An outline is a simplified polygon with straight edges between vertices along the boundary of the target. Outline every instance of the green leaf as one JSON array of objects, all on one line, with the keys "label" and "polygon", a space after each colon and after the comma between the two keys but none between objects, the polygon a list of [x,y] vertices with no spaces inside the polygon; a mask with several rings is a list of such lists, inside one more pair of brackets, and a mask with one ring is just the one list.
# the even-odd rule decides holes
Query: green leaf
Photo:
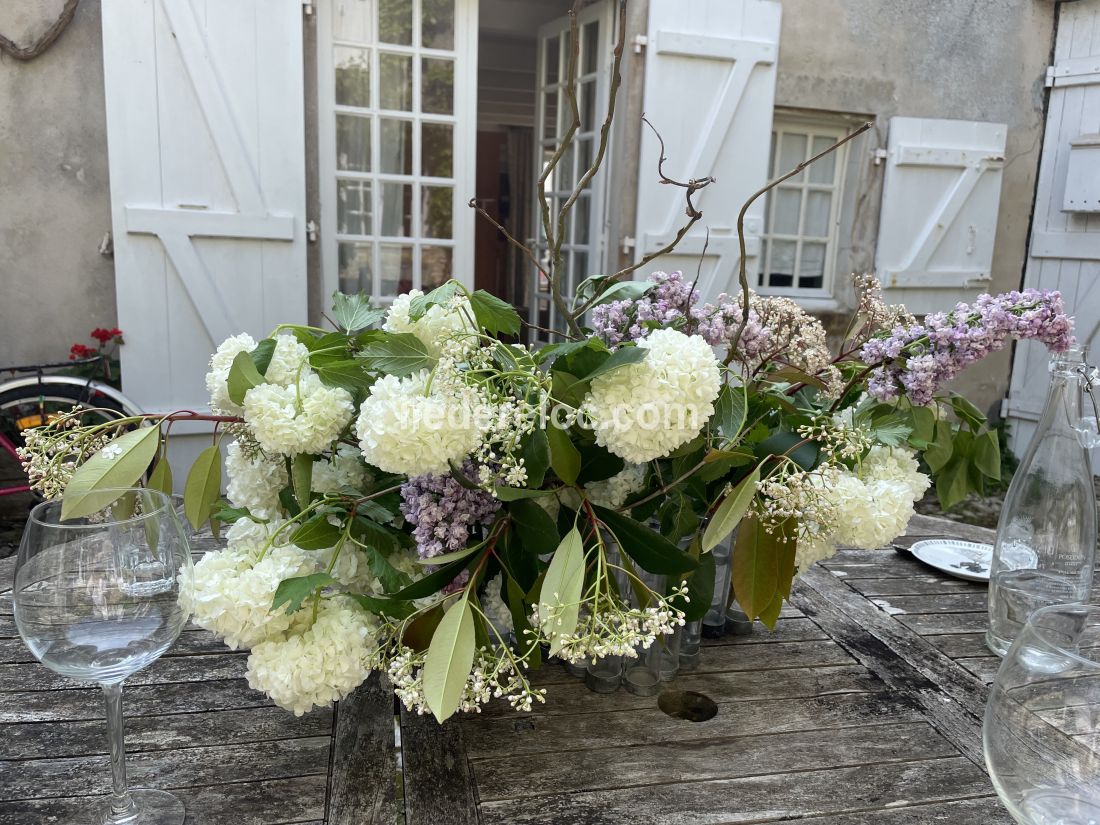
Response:
[{"label": "green leaf", "polygon": [[84,517],[97,512],[115,501],[121,494],[117,489],[106,492],[109,488],[132,488],[140,479],[157,453],[160,442],[159,422],[153,426],[136,429],[123,434],[106,445],[98,452],[77,468],[66,487],[62,501],[62,520]]},{"label": "green leaf", "polygon": [[564,638],[575,632],[579,616],[579,604],[583,588],[585,572],[585,555],[581,536],[575,525],[558,545],[542,583],[539,602],[539,613],[542,632],[549,639],[551,657],[561,650]]},{"label": "green leaf", "polygon": [[541,429],[535,429],[525,438],[522,446],[521,453],[527,473],[527,486],[537,488],[541,486],[544,480],[546,472],[550,465],[549,442],[545,431]]},{"label": "green leaf", "polygon": [[586,382],[579,379],[572,373],[556,368],[558,362],[555,362],[555,368],[551,369],[552,387],[552,397],[562,404],[567,405],[573,408],[578,408],[583,402],[588,386]]},{"label": "green leaf", "polygon": [[624,366],[642,361],[649,353],[648,349],[635,346],[623,346],[618,349],[601,363],[585,375],[581,380],[589,381],[595,377],[609,372]]},{"label": "green leaf", "polygon": [[216,443],[202,451],[192,466],[185,483],[184,496],[184,513],[195,531],[206,521],[212,512],[220,494],[221,480],[221,451]]},{"label": "green leaf", "polygon": [[924,454],[924,458],[932,472],[936,473],[946,465],[950,460],[954,450],[953,435],[953,428],[950,422],[942,419],[935,423],[935,438],[932,444]]},{"label": "green leaf", "polygon": [[312,476],[314,461],[313,456],[309,454],[296,454],[291,463],[291,481],[295,497],[301,509],[305,509],[310,504]]},{"label": "green leaf", "polygon": [[314,370],[323,383],[328,386],[342,388],[353,394],[369,389],[375,380],[364,367],[361,361],[353,359],[343,359],[320,365],[313,365]]},{"label": "green leaf", "polygon": [[371,368],[394,376],[406,376],[432,366],[434,360],[429,355],[423,343],[412,333],[388,333],[384,339],[367,345],[361,352],[361,356]]},{"label": "green leaf", "polygon": [[478,289],[470,295],[469,300],[476,320],[479,326],[491,335],[515,335],[519,333],[521,321],[519,316],[513,306],[484,290]]},{"label": "green leaf", "polygon": [[469,557],[445,565],[399,590],[391,594],[392,598],[400,600],[413,600],[433,596],[452,581],[477,558],[479,554],[473,554]]},{"label": "green leaf", "polygon": [[329,522],[326,514],[320,514],[314,516],[293,531],[290,538],[291,543],[305,550],[321,550],[333,547],[340,541],[342,534],[341,528]]},{"label": "green leaf", "polygon": [[326,573],[320,572],[303,576],[286,579],[280,582],[273,599],[271,609],[273,613],[286,604],[285,612],[289,614],[295,612],[301,608],[302,603],[318,589],[332,584],[335,580]]},{"label": "green leaf", "polygon": [[703,553],[699,558],[699,565],[690,575],[688,579],[688,593],[690,601],[680,608],[684,610],[686,622],[702,620],[709,610],[714,594],[716,571],[715,559],[713,553]]},{"label": "green leaf", "polygon": [[568,431],[552,425],[546,432],[549,444],[550,458],[550,464],[556,475],[565,483],[570,485],[575,484],[581,467],[581,456],[569,437]]},{"label": "green leaf", "polygon": [[758,618],[770,630],[774,630],[777,621],[782,610],[783,598],[780,593],[777,593],[767,607],[762,610]]},{"label": "green leaf", "polygon": [[769,606],[778,593],[778,581],[776,535],[767,532],[759,519],[750,516],[744,523],[738,534],[731,561],[731,581],[735,596],[743,611],[752,619],[759,617]]},{"label": "green leaf", "polygon": [[540,556],[554,552],[559,540],[556,524],[544,508],[534,501],[528,500],[518,500],[511,503],[508,510],[518,538],[525,546],[526,550]]},{"label": "green leaf", "polygon": [[968,461],[956,458],[936,474],[936,492],[941,506],[946,510],[950,509],[963,500],[968,492]]},{"label": "green leaf", "polygon": [[792,519],[786,519],[777,529],[776,559],[777,563],[777,589],[780,596],[785,599],[789,599],[796,571],[797,531],[797,522]]},{"label": "green leaf", "polygon": [[223,523],[231,524],[243,518],[256,519],[247,509],[241,508],[234,508],[223,503],[212,515],[211,518]]},{"label": "green leaf", "polygon": [[465,594],[459,602],[446,612],[435,631],[428,649],[423,670],[423,689],[426,705],[441,724],[458,709],[473,663],[475,651],[475,632],[473,612]]},{"label": "green leaf", "polygon": [[709,552],[728,537],[742,520],[756,493],[756,486],[760,478],[760,465],[758,465],[728,493],[711,518],[704,532],[702,548],[704,552]]},{"label": "green leaf", "polygon": [[996,481],[1001,480],[1001,455],[999,439],[996,430],[987,430],[976,438],[973,449],[973,462],[977,469],[986,477]]},{"label": "green leaf", "polygon": [[400,601],[363,594],[353,594],[348,594],[365,609],[373,614],[386,616],[396,619],[406,619],[415,612],[415,606],[408,602]]},{"label": "green leaf", "polygon": [[950,400],[952,407],[959,418],[967,423],[974,432],[978,431],[986,422],[986,417],[983,412],[967,399],[958,393],[952,392],[950,395]]},{"label": "green leaf", "polygon": [[549,496],[554,494],[554,490],[534,490],[523,488],[496,486],[494,489],[494,494],[500,501],[509,502],[527,499],[539,498]]},{"label": "green leaf", "polygon": [[566,356],[587,346],[589,339],[584,339],[577,341],[566,341],[547,344],[543,346],[535,352],[534,356],[535,362],[541,364],[546,360],[552,357],[557,358]]},{"label": "green leaf", "polygon": [[228,394],[231,401],[238,405],[242,404],[248,390],[265,382],[264,378],[256,367],[250,353],[240,352],[234,358],[227,379]]},{"label": "green leaf", "polygon": [[169,496],[173,495],[173,480],[171,466],[166,455],[162,454],[161,458],[157,462],[149,476],[146,487],[150,489],[158,490]]},{"label": "green leaf", "polygon": [[249,353],[257,370],[261,375],[265,375],[275,350],[277,342],[272,338],[267,338],[260,341],[254,349]]},{"label": "green leaf", "polygon": [[[520,539],[517,532],[511,529],[504,529],[497,540],[495,551],[503,568],[523,589],[525,593],[530,591],[539,576],[540,566],[538,555]],[[556,523],[554,533],[559,536],[560,532]]]},{"label": "green leaf", "polygon": [[417,565],[436,566],[467,558],[468,557],[483,547],[485,542],[483,541],[476,544],[451,552],[427,558],[419,558],[414,560]]},{"label": "green leaf", "polygon": [[633,559],[644,569],[652,573],[673,576],[682,574],[694,569],[698,566],[697,560],[682,551],[673,543],[648,527],[618,513],[599,507],[594,507],[595,513],[614,535],[622,551]]},{"label": "green leaf", "polygon": [[449,280],[426,294],[414,297],[411,301],[409,314],[410,320],[415,321],[422,317],[430,307],[446,303],[458,293],[460,289],[459,283],[453,280]]},{"label": "green leaf", "polygon": [[805,470],[813,469],[816,464],[820,449],[818,444],[814,442],[801,443],[806,439],[794,432],[778,432],[761,442],[756,448],[757,455],[764,458],[770,455],[779,456],[786,455],[793,461]]},{"label": "green leaf", "polygon": [[722,437],[728,440],[733,440],[739,435],[745,423],[747,411],[747,392],[744,384],[734,387],[728,384],[722,387],[715,405],[715,412],[712,420]]},{"label": "green leaf", "polygon": [[[517,639],[528,640],[530,637],[527,631],[532,630],[528,616],[530,612],[527,608],[524,597],[525,593],[519,583],[506,573],[505,578],[505,600],[508,605],[512,620],[514,632]],[[534,646],[531,658],[531,666],[537,669],[541,660],[541,654],[538,646]]]},{"label": "green leaf", "polygon": [[643,281],[620,281],[613,284],[603,291],[589,308],[593,308],[612,300],[636,300],[641,297],[649,290],[655,286],[655,282],[648,280]]},{"label": "green leaf", "polygon": [[931,408],[922,406],[913,406],[910,411],[913,422],[913,437],[926,442],[932,442],[935,437],[936,417],[935,413]]},{"label": "green leaf", "polygon": [[387,314],[385,309],[371,306],[371,298],[363,293],[349,295],[336,291],[333,295],[333,312],[334,318],[341,328],[350,333],[359,331],[380,321]]}]

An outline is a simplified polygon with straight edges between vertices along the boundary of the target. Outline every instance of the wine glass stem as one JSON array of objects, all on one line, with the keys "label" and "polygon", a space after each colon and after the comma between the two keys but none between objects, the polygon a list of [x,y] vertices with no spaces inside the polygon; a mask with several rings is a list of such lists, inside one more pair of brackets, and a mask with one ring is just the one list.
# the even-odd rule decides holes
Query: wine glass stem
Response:
[{"label": "wine glass stem", "polygon": [[110,813],[105,825],[130,821],[135,813],[134,804],[128,790],[125,760],[124,725],[122,710],[122,682],[102,685],[105,700],[112,774],[113,790],[110,801]]}]

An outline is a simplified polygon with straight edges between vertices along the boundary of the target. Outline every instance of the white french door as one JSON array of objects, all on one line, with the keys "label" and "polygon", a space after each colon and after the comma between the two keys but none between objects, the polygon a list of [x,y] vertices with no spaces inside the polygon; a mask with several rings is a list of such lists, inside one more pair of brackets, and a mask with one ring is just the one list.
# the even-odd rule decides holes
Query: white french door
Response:
[{"label": "white french door", "polygon": [[466,204],[474,193],[476,121],[477,0],[325,0],[318,5],[321,224],[325,291],[364,292],[383,302],[414,287],[428,291],[452,277],[473,284],[473,212]]},{"label": "white french door", "polygon": [[[575,83],[581,127],[540,193],[536,183],[554,154],[560,139],[571,125],[573,117],[566,93],[570,55],[570,25],[567,16],[542,26],[538,31],[535,154],[535,202],[532,215],[536,254],[542,266],[547,267],[548,249],[542,222],[540,197],[548,201],[555,225],[557,213],[587,169],[591,166],[599,145],[599,132],[606,114],[614,21],[612,4],[606,1],[592,4],[578,13],[579,51]],[[565,275],[562,293],[570,296],[580,281],[603,270],[604,260],[606,171],[611,159],[606,156],[601,171],[580,195],[567,218],[561,250]],[[547,329],[563,329],[563,323],[552,304],[547,277],[536,270],[532,272],[531,322]]]}]

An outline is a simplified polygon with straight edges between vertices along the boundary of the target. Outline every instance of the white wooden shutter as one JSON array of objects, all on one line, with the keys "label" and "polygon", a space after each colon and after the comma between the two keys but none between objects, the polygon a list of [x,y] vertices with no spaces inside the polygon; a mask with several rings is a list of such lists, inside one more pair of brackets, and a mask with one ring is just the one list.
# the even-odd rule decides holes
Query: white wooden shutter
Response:
[{"label": "white wooden shutter", "polygon": [[203,381],[211,351],[226,337],[241,332],[263,337],[276,323],[306,321],[303,73],[301,0],[113,0],[103,4],[104,63],[118,315],[127,343],[121,354],[124,392],[148,411],[205,408],[208,401]]},{"label": "white wooden shutter", "polygon": [[890,300],[904,303],[916,314],[931,312],[984,291],[990,281],[994,240],[996,231],[1007,126],[1003,124],[918,118],[892,117],[890,125],[875,267]]},{"label": "white wooden shutter", "polygon": [[[653,269],[681,270],[694,277],[703,249],[706,226],[711,230],[699,286],[707,298],[736,288],[739,251],[736,230],[737,214],[744,201],[765,184],[769,158],[781,13],[780,3],[769,0],[650,0],[644,98],[646,116],[662,134],[666,149],[665,173],[680,180],[713,176],[718,181],[697,195],[694,203],[705,215],[674,253],[654,261]],[[650,130],[644,128],[640,159],[636,260],[668,243],[685,221],[683,190],[658,183],[659,143]],[[766,201],[759,199],[746,218],[750,277],[754,284]]]}]

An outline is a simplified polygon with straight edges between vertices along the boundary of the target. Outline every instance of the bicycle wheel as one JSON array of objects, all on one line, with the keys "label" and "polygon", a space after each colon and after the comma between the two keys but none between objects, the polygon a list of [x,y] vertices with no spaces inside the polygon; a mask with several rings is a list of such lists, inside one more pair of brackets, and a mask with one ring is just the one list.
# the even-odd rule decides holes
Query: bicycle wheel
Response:
[{"label": "bicycle wheel", "polygon": [[92,386],[52,382],[46,376],[41,383],[0,391],[0,430],[19,447],[23,444],[23,431],[48,423],[59,415],[68,413],[77,406],[86,408],[81,420],[85,425],[122,418],[127,415],[119,402]]}]

